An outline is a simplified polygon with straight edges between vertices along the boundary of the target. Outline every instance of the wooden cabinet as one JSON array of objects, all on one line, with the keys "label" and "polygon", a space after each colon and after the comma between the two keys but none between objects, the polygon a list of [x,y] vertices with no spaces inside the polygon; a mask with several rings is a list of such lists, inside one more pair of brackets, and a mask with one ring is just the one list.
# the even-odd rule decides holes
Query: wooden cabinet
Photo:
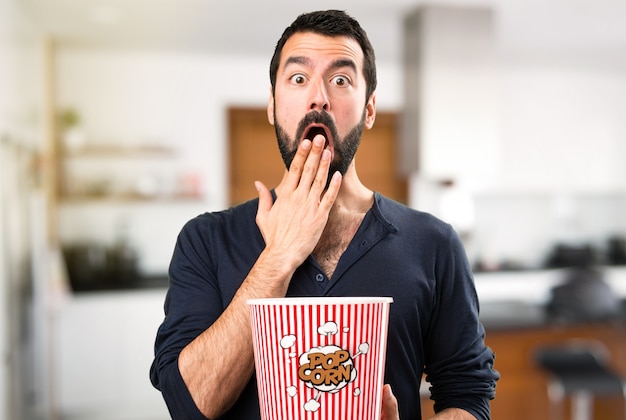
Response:
[{"label": "wooden cabinet", "polygon": [[[487,330],[486,342],[496,354],[495,366],[502,376],[496,386],[496,399],[491,403],[493,419],[520,420],[555,420],[550,418],[550,408],[547,393],[547,376],[538,368],[533,359],[533,355],[538,346],[560,343],[573,339],[597,340],[603,343],[610,351],[612,364],[620,372],[626,376],[626,326],[621,324],[594,324],[592,325],[566,326],[548,326],[535,328],[506,330],[502,329]],[[620,397],[614,398],[594,398],[594,420],[613,420],[623,418],[625,410],[624,403]],[[422,398],[424,418],[428,418],[432,413],[432,403],[426,398]],[[566,401],[565,412],[567,419],[569,414],[569,401]]]}]

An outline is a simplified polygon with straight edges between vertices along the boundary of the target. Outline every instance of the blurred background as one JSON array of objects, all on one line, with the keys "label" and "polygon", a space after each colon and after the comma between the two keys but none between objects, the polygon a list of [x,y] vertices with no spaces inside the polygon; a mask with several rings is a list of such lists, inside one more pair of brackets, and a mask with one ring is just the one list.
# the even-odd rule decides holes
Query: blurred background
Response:
[{"label": "blurred background", "polygon": [[[493,407],[494,418],[550,419],[546,374],[533,361],[534,350],[542,345],[580,339],[599,341],[609,350],[611,367],[626,373],[626,334],[622,325],[626,292],[626,24],[626,3],[620,0],[456,0],[444,1],[390,0],[322,0],[313,4],[283,0],[254,1],[155,0],[0,0],[0,353],[0,419],[167,419],[168,415],[159,393],[150,386],[148,375],[155,332],[161,320],[169,260],[179,230],[187,220],[203,212],[217,210],[255,197],[254,179],[272,186],[279,180],[282,165],[264,109],[269,95],[268,62],[282,30],[301,12],[332,7],[345,10],[361,22],[376,49],[379,78],[377,94],[378,118],[357,155],[357,167],[366,185],[418,209],[431,212],[452,224],[463,238],[473,268],[488,342],[497,353],[497,367],[503,375]],[[607,294],[577,291],[555,302],[555,288],[582,278],[586,285],[601,285]],[[606,399],[592,407],[594,418],[618,419],[623,410],[620,399]]]}]

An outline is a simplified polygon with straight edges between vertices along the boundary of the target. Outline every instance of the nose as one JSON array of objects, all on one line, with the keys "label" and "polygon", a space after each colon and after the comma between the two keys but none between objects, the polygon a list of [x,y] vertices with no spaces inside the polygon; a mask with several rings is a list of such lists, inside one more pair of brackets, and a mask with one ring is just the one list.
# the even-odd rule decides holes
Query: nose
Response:
[{"label": "nose", "polygon": [[323,82],[319,82],[312,87],[310,103],[310,110],[321,110],[328,111],[330,106],[329,96],[325,86]]}]

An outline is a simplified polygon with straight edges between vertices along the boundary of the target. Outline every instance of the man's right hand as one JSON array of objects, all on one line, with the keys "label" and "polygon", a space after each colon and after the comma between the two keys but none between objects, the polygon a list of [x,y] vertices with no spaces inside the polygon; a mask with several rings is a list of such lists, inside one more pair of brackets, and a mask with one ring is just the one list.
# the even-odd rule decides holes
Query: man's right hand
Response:
[{"label": "man's right hand", "polygon": [[277,198],[275,203],[268,188],[260,182],[255,182],[259,195],[259,204],[256,220],[266,244],[266,252],[273,256],[277,256],[278,261],[289,265],[289,269],[294,270],[308,257],[317,244],[327,222],[330,211],[338,194],[341,183],[341,175],[337,173],[333,174],[329,187],[325,190],[331,158],[330,151],[324,149],[325,141],[322,135],[318,135],[312,141],[306,140],[302,141],[288,170],[275,190]]}]

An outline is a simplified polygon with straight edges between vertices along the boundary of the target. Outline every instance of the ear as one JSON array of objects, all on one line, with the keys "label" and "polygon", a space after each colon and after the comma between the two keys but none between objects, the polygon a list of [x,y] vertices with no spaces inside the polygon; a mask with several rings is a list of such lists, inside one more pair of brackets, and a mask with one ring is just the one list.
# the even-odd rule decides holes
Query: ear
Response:
[{"label": "ear", "polygon": [[376,115],[376,94],[374,91],[370,96],[370,97],[366,105],[365,126],[366,129],[370,129],[373,127]]},{"label": "ear", "polygon": [[268,120],[271,125],[274,125],[274,96],[272,92],[272,88],[270,86],[270,95],[268,100],[267,113]]}]

